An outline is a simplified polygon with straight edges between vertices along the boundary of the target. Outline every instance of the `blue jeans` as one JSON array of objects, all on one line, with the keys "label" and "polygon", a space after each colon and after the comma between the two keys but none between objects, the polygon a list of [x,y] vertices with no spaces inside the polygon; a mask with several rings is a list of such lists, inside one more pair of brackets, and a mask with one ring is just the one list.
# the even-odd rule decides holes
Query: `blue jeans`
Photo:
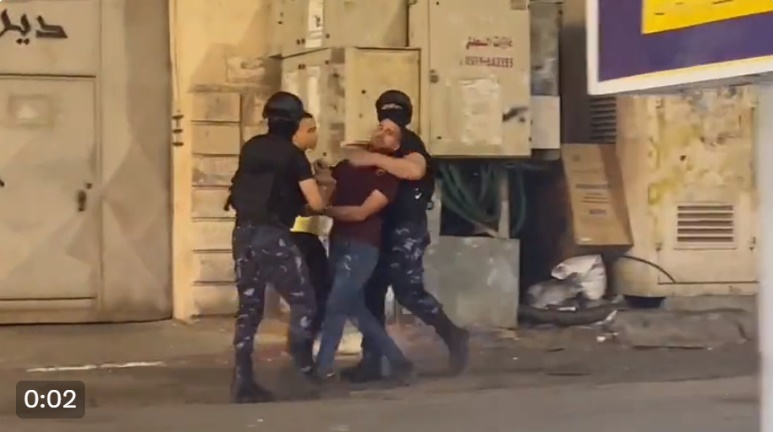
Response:
[{"label": "blue jeans", "polygon": [[333,239],[331,243],[330,260],[333,278],[333,283],[322,328],[321,341],[316,363],[318,372],[323,375],[332,372],[336,353],[342,338],[346,320],[350,319],[367,339],[371,340],[392,365],[406,364],[407,360],[399,348],[379,322],[365,306],[363,291],[367,281],[371,276],[379,258],[379,252],[377,248],[361,242]]}]

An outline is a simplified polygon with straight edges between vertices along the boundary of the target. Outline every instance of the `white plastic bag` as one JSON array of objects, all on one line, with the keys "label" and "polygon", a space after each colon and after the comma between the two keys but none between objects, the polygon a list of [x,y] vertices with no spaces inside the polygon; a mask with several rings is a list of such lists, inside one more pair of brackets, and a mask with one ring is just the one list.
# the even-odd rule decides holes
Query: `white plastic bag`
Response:
[{"label": "white plastic bag", "polygon": [[585,255],[570,258],[554,267],[550,276],[560,280],[570,280],[581,288],[583,295],[590,300],[598,300],[602,298],[606,291],[607,285],[607,277],[603,261],[601,255]]}]

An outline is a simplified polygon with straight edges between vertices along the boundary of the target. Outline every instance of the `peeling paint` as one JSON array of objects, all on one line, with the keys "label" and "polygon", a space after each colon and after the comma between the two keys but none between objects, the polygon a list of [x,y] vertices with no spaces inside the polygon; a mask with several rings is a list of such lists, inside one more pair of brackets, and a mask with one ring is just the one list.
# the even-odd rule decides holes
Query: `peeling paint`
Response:
[{"label": "peeling paint", "polygon": [[752,124],[754,112],[754,96],[749,88],[727,89],[694,91],[675,96],[657,97],[655,103],[655,118],[649,119],[649,155],[654,178],[649,187],[648,201],[651,206],[658,206],[668,198],[675,201],[730,201],[739,193],[753,191],[753,173],[749,168],[753,150]]},{"label": "peeling paint", "polygon": [[757,290],[757,232],[758,222],[755,177],[753,168],[755,143],[754,130],[756,95],[754,86],[708,89],[666,96],[627,96],[619,98],[618,152],[621,162],[634,235],[634,245],[629,254],[654,262],[672,275],[675,282],[652,267],[623,262],[615,266],[615,289],[624,294],[642,296],[677,296],[750,294]]}]

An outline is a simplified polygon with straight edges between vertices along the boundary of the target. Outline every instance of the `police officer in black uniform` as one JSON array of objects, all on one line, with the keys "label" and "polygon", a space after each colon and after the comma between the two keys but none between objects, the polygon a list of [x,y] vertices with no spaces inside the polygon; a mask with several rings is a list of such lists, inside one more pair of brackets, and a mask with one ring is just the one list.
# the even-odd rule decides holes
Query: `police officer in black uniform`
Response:
[{"label": "police officer in black uniform", "polygon": [[255,336],[263,316],[266,286],[270,285],[283,297],[291,309],[288,336],[288,348],[297,366],[305,373],[311,372],[313,361],[307,347],[312,339],[311,328],[315,312],[315,295],[310,283],[308,269],[299,251],[290,237],[290,228],[306,205],[313,211],[323,211],[325,205],[308,160],[301,149],[294,145],[292,139],[304,115],[304,103],[295,95],[279,91],[269,98],[263,110],[263,116],[267,121],[269,133],[256,136],[246,142],[240,151],[238,168],[232,179],[231,192],[227,205],[236,211],[236,221],[232,241],[238,297],[238,308],[234,338],[235,356],[234,379],[232,385],[232,401],[236,403],[253,403],[273,400],[271,393],[256,383],[253,374],[252,356]]},{"label": "police officer in black uniform", "polygon": [[[352,164],[363,166],[375,166],[388,172],[401,179],[397,195],[394,201],[386,210],[381,256],[378,265],[365,290],[366,303],[369,310],[384,324],[385,320],[385,300],[387,289],[391,285],[396,301],[433,328],[449,348],[451,372],[455,374],[461,373],[467,365],[469,333],[451,321],[436,298],[426,291],[423,278],[424,274],[423,255],[430,241],[427,223],[427,213],[435,187],[432,159],[420,137],[406,127],[411,123],[413,109],[410,97],[398,90],[387,90],[376,100],[376,108],[379,121],[389,119],[402,128],[402,139],[400,147],[393,157],[369,152],[352,154],[349,159]],[[371,340],[363,339],[363,357],[359,364],[342,372],[342,377],[358,382],[381,379],[381,356]]]}]

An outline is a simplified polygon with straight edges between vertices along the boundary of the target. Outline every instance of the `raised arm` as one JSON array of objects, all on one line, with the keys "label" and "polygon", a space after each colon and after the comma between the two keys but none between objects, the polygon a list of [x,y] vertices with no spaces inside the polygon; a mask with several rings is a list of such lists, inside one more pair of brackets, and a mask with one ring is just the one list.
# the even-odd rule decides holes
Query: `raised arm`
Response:
[{"label": "raised arm", "polygon": [[358,206],[341,206],[331,207],[327,209],[326,214],[335,219],[348,222],[359,222],[363,221],[382,210],[389,202],[389,198],[379,190],[374,190],[362,204]]},{"label": "raised arm", "polygon": [[401,157],[394,157],[378,154],[373,154],[376,156],[374,165],[379,168],[384,170],[400,179],[407,180],[419,180],[425,176],[427,168],[427,161],[424,156],[417,152],[413,152]]},{"label": "raised arm", "polygon": [[299,153],[293,156],[290,167],[297,180],[302,193],[307,201],[308,206],[312,211],[319,212],[323,211],[327,204],[323,198],[319,187],[312,171],[311,165],[305,155]]}]

